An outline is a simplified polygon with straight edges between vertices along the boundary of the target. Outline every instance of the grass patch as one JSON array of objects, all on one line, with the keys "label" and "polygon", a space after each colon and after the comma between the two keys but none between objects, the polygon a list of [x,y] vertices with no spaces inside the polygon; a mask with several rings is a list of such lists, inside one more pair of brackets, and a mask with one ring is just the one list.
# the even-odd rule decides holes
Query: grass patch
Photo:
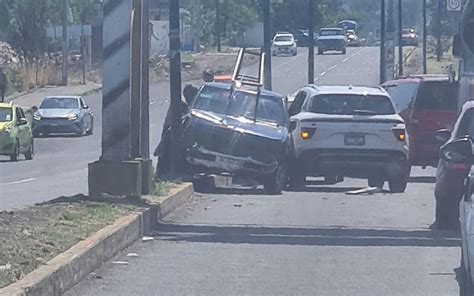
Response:
[{"label": "grass patch", "polygon": [[65,250],[104,227],[112,223],[117,219],[130,211],[133,206],[87,201],[70,203],[66,202],[41,205],[27,208],[12,212],[0,212],[0,287],[6,286],[16,281]]},{"label": "grass patch", "polygon": [[152,195],[157,196],[164,196],[168,194],[170,190],[173,186],[172,183],[167,182],[165,181],[157,180],[153,182],[152,189]]}]

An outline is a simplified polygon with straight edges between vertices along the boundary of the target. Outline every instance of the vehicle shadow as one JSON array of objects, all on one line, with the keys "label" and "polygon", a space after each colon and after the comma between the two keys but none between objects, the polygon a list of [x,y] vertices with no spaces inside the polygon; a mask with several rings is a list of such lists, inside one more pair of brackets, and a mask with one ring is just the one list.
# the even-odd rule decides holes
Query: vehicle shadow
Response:
[{"label": "vehicle shadow", "polygon": [[414,177],[410,177],[408,181],[410,183],[436,183],[436,177],[432,176],[416,176]]},{"label": "vehicle shadow", "polygon": [[356,190],[362,189],[362,187],[340,187],[320,186],[306,186],[305,188],[298,190],[288,190],[291,192],[298,192],[317,193],[343,193]]},{"label": "vehicle shadow", "polygon": [[246,225],[204,225],[160,223],[151,234],[160,236],[160,240],[178,242],[209,243],[246,244],[285,245],[314,246],[404,246],[427,247],[460,247],[460,241],[458,232],[454,232],[423,230],[372,229],[355,229],[339,227],[329,228],[283,227],[277,227]]}]

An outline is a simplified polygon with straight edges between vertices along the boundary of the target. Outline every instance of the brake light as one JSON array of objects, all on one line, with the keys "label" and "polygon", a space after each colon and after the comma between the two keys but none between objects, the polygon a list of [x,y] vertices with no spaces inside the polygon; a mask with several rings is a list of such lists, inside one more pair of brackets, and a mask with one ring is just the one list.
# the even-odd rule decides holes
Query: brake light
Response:
[{"label": "brake light", "polygon": [[399,141],[404,142],[406,139],[406,130],[404,129],[393,129],[393,134],[394,132],[395,138]]},{"label": "brake light", "polygon": [[307,140],[311,138],[314,134],[316,130],[315,128],[302,128],[300,134],[300,135],[303,140]]}]

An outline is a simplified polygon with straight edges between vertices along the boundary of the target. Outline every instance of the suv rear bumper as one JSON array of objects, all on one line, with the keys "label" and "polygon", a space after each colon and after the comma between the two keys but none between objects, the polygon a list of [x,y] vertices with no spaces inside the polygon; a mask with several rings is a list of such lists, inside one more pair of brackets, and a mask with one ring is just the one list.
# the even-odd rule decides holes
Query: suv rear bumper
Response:
[{"label": "suv rear bumper", "polygon": [[358,178],[368,178],[378,176],[383,176],[387,179],[405,175],[409,170],[409,163],[406,156],[403,152],[390,150],[364,149],[313,149],[303,152],[299,159],[298,163],[302,165],[307,176],[316,176],[329,175],[344,176]]}]

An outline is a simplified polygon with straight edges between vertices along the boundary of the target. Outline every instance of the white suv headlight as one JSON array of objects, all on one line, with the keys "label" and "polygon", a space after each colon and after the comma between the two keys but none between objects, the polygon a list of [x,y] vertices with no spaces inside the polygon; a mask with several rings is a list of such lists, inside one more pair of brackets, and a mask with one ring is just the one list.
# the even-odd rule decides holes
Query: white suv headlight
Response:
[{"label": "white suv headlight", "polygon": [[78,119],[78,115],[76,114],[69,114],[68,117],[69,120],[74,120]]}]

